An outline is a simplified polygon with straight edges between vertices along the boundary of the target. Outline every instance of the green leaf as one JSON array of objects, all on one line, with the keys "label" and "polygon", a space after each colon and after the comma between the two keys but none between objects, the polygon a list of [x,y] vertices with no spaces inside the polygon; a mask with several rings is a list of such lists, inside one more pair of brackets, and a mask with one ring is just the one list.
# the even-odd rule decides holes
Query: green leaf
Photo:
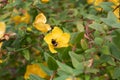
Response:
[{"label": "green leaf", "polygon": [[30,80],[46,80],[44,79],[39,77],[39,76],[32,74],[30,76]]},{"label": "green leaf", "polygon": [[120,49],[118,47],[117,48],[115,44],[110,44],[110,49],[112,56],[116,57],[115,58],[120,60]]},{"label": "green leaf", "polygon": [[23,50],[23,56],[24,56],[26,60],[30,60],[30,54],[29,50]]},{"label": "green leaf", "polygon": [[108,55],[110,55],[110,50],[108,46],[104,45],[103,45],[101,49],[101,53]]},{"label": "green leaf", "polygon": [[70,43],[75,44],[79,43],[80,41],[84,36],[84,32],[79,33],[81,32],[73,32],[75,33],[71,33],[71,39]]},{"label": "green leaf", "polygon": [[115,31],[114,30],[113,35],[116,37],[113,37],[113,41],[116,46],[120,49],[120,36],[119,38],[120,34],[120,29]]},{"label": "green leaf", "polygon": [[93,22],[93,23],[89,25],[89,27],[95,30],[100,32],[105,33],[104,29],[103,28],[104,25],[102,24],[96,23],[98,22]]},{"label": "green leaf", "polygon": [[76,22],[76,26],[78,30],[78,31],[83,32],[84,32],[84,27],[82,22],[78,21]]},{"label": "green leaf", "polygon": [[113,76],[114,79],[118,79],[119,80],[120,78],[120,67],[118,67],[114,69]]},{"label": "green leaf", "polygon": [[48,62],[47,60],[48,67],[52,70],[57,70],[58,66],[55,60],[56,59],[51,58],[53,57],[48,57]]},{"label": "green leaf", "polygon": [[58,57],[62,60],[69,60],[70,58],[69,54],[68,53],[71,49],[71,47],[65,47],[67,48],[64,47],[62,48],[60,48],[56,49],[58,53]]},{"label": "green leaf", "polygon": [[57,62],[57,63],[60,68],[60,70],[64,71],[64,72],[69,74],[73,74],[73,69],[67,65],[62,63],[58,61]]},{"label": "green leaf", "polygon": [[101,18],[101,22],[102,21],[109,26],[113,27],[114,28],[120,28],[120,23],[118,22],[118,18],[115,16],[113,12],[109,12],[107,18]]},{"label": "green leaf", "polygon": [[95,73],[99,72],[99,69],[91,68],[87,67],[85,71],[87,73],[92,73],[97,74]]},{"label": "green leaf", "polygon": [[101,44],[102,46],[103,40],[103,39],[99,37],[96,37],[94,41],[94,43],[100,46]]},{"label": "green leaf", "polygon": [[71,60],[72,58],[72,63],[75,68],[77,68],[79,64],[79,61],[75,58],[71,55],[73,54],[70,54]]},{"label": "green leaf", "polygon": [[84,67],[82,62],[80,63],[79,63],[77,68],[73,70],[73,75],[76,76],[80,75],[80,74],[84,73]]},{"label": "green leaf", "polygon": [[43,53],[45,54],[45,58],[49,68],[52,70],[56,70],[58,67],[58,66],[54,58],[48,54],[47,53]]},{"label": "green leaf", "polygon": [[95,48],[92,48],[88,49],[84,52],[87,53],[91,53],[96,51],[96,49]]},{"label": "green leaf", "polygon": [[108,11],[107,12],[112,10],[112,7],[111,6],[115,5],[111,2],[101,2],[100,5],[101,9],[102,7],[104,11]]},{"label": "green leaf", "polygon": [[101,55],[100,60],[100,62],[105,63],[107,63],[111,65],[115,66],[116,64],[113,58],[109,55]]},{"label": "green leaf", "polygon": [[58,77],[53,80],[64,80],[69,77],[68,75],[64,75],[59,77]]},{"label": "green leaf", "polygon": [[78,68],[80,65],[80,63],[83,59],[84,61],[84,56],[80,55],[77,54],[73,52],[69,52],[70,58],[71,56],[72,63],[75,68]]},{"label": "green leaf", "polygon": [[41,63],[39,65],[42,70],[50,76],[53,74],[53,71],[52,71],[46,66]]},{"label": "green leaf", "polygon": [[83,48],[83,50],[89,49],[88,48],[88,44],[85,39],[81,39],[80,43],[82,48]]}]

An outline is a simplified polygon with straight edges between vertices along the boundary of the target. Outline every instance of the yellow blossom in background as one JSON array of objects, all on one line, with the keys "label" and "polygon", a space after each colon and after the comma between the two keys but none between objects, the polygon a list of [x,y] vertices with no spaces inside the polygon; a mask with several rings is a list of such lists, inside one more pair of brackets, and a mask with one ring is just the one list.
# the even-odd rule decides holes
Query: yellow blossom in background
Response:
[{"label": "yellow blossom in background", "polygon": [[18,24],[23,22],[27,24],[30,22],[30,14],[27,12],[26,12],[21,16],[19,15],[13,16],[11,20],[17,25]]},{"label": "yellow blossom in background", "polygon": [[21,18],[21,22],[23,22],[27,24],[30,22],[30,14],[27,12],[25,12],[23,16]]},{"label": "yellow blossom in background", "polygon": [[[5,33],[6,29],[6,26],[4,22],[0,22],[0,40],[2,38]],[[0,49],[1,47],[3,42],[0,42]]]},{"label": "yellow blossom in background", "polygon": [[80,78],[73,77],[75,78],[70,77],[65,80],[80,80]]},{"label": "yellow blossom in background", "polygon": [[95,4],[93,5],[97,6],[102,2],[104,2],[104,0],[87,0],[87,3],[90,4]]},{"label": "yellow blossom in background", "polygon": [[[99,6],[100,3],[105,1],[103,0],[87,0],[88,5],[89,4],[93,4],[95,6]],[[96,10],[101,11],[101,8],[96,8]]]},{"label": "yellow blossom in background", "polygon": [[16,25],[20,23],[21,21],[21,16],[17,15],[17,16],[12,17],[12,20]]},{"label": "yellow blossom in background", "polygon": [[30,74],[34,74],[42,78],[47,78],[48,76],[40,67],[38,64],[30,64],[32,65],[28,65],[26,71],[25,75],[24,76],[24,77],[26,80],[29,79]]},{"label": "yellow blossom in background", "polygon": [[46,18],[44,14],[42,13],[41,13],[37,15],[33,24],[34,27],[38,30],[42,32],[49,32],[47,31],[51,30],[51,28],[49,24],[46,24],[47,19]]},{"label": "yellow blossom in background", "polygon": [[0,63],[3,63],[3,60],[0,59]]},{"label": "yellow blossom in background", "polygon": [[[105,2],[105,0],[87,0],[88,5],[89,4],[92,4],[96,6],[99,6],[101,2]],[[115,5],[111,6],[114,10],[120,3],[119,0],[107,0],[107,2],[111,2]],[[120,19],[120,14],[119,16],[120,11],[118,7],[114,12],[114,13],[118,19],[119,17]],[[102,9],[100,8],[95,8],[99,11]],[[119,19],[119,21],[120,21],[120,20]]]},{"label": "yellow blossom in background", "polygon": [[41,0],[42,3],[46,3],[50,1],[48,0]]},{"label": "yellow blossom in background", "polygon": [[54,28],[51,33],[47,34],[44,38],[45,41],[48,45],[49,49],[52,53],[56,53],[58,52],[54,49],[57,48],[68,47],[69,46],[68,43],[70,39],[70,34],[69,33],[65,33],[58,27],[54,27]]}]

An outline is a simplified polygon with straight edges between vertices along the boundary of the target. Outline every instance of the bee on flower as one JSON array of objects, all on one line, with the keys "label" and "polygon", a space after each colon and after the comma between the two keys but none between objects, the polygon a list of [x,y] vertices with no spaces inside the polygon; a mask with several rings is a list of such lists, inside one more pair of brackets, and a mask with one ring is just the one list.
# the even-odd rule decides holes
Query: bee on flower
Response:
[{"label": "bee on flower", "polygon": [[48,45],[49,49],[52,53],[56,53],[58,52],[54,49],[57,48],[67,47],[70,45],[68,44],[70,39],[70,34],[68,33],[63,32],[59,27],[53,27],[55,28],[51,31],[53,32],[48,33],[44,38],[45,41]]},{"label": "bee on flower", "polygon": [[46,24],[47,20],[44,14],[43,13],[39,13],[36,17],[34,22],[33,25],[36,29],[42,32],[47,32],[51,30],[51,28],[49,24]]}]

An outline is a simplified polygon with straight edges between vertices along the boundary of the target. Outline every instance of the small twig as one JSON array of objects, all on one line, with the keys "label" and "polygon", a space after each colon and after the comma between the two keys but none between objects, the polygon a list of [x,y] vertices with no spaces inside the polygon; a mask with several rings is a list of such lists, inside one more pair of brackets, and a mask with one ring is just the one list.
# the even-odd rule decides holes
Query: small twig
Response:
[{"label": "small twig", "polygon": [[57,72],[58,71],[54,71],[50,78],[50,80],[54,80],[53,79],[55,76]]},{"label": "small twig", "polygon": [[113,12],[118,8],[120,7],[120,4],[117,6],[116,7],[113,11]]}]

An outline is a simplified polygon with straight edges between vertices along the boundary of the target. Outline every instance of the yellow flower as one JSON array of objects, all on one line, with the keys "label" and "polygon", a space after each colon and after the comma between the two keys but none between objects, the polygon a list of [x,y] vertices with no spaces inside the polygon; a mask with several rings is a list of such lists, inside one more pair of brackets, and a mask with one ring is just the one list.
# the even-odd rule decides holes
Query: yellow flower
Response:
[{"label": "yellow flower", "polygon": [[27,68],[26,72],[24,76],[25,79],[29,79],[30,74],[34,74],[42,78],[47,78],[48,76],[40,67],[38,64],[30,64],[32,65],[28,65]]},{"label": "yellow flower", "polygon": [[[0,38],[2,38],[6,30],[6,26],[4,22],[0,22]],[[1,47],[3,42],[0,42],[0,49]]]},{"label": "yellow flower", "polygon": [[21,16],[21,22],[23,22],[27,24],[30,22],[30,16],[28,12],[25,12],[23,16]]},{"label": "yellow flower", "polygon": [[3,60],[0,59],[0,63],[3,63]]},{"label": "yellow flower", "polygon": [[28,12],[26,12],[22,15],[24,16],[17,15],[13,17],[12,16],[12,20],[16,25],[23,22],[27,24],[30,22],[30,14],[29,16]]},{"label": "yellow flower", "polygon": [[80,80],[80,78],[72,77],[74,78],[70,77],[65,80]]},{"label": "yellow flower", "polygon": [[16,25],[20,23],[21,21],[21,16],[17,15],[17,16],[12,17],[12,20]]},{"label": "yellow flower", "polygon": [[93,4],[92,3],[96,6],[97,6],[102,2],[104,2],[104,0],[87,0],[88,5],[89,4]]},{"label": "yellow flower", "polygon": [[42,32],[49,32],[47,31],[51,30],[51,28],[49,24],[46,24],[47,19],[46,18],[43,13],[41,13],[37,15],[33,24],[34,27],[38,30]]},{"label": "yellow flower", "polygon": [[54,27],[54,28],[51,33],[47,34],[44,38],[45,42],[48,44],[49,50],[53,53],[57,53],[57,51],[53,48],[57,48],[68,47],[68,43],[70,39],[70,34],[66,33],[62,33],[64,32],[58,27]]},{"label": "yellow flower", "polygon": [[[88,5],[89,4],[93,4],[95,6],[99,6],[100,3],[105,1],[103,0],[87,0]],[[101,11],[101,8],[96,8],[96,10]]]},{"label": "yellow flower", "polygon": [[50,1],[48,0],[41,0],[42,3],[46,3]]}]

